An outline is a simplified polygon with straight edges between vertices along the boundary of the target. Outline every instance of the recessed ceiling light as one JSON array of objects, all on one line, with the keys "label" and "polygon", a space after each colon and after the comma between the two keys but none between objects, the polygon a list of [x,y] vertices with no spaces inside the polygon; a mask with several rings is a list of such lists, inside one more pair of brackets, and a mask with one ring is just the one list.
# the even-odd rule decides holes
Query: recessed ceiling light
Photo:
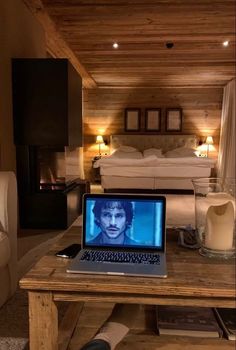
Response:
[{"label": "recessed ceiling light", "polygon": [[227,40],[223,42],[223,46],[227,47],[229,45],[229,41]]},{"label": "recessed ceiling light", "polygon": [[117,42],[114,42],[113,44],[113,48],[117,49],[119,46]]}]

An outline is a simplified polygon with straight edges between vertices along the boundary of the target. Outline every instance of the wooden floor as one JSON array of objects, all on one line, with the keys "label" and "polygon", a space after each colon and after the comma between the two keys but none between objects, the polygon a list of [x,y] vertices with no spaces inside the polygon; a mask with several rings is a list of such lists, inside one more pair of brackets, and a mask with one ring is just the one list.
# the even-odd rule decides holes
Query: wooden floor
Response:
[{"label": "wooden floor", "polygon": [[[154,306],[143,305],[134,326],[122,341],[116,348],[116,350],[196,350],[219,350],[233,350],[235,345],[234,342],[223,339],[215,339],[217,340],[190,337],[170,336],[158,336],[156,329],[156,322]],[[97,331],[110,314],[114,304],[103,303],[85,303],[78,323],[69,345],[68,350],[78,350],[95,335]],[[127,315],[127,317],[131,317],[131,315]]]}]

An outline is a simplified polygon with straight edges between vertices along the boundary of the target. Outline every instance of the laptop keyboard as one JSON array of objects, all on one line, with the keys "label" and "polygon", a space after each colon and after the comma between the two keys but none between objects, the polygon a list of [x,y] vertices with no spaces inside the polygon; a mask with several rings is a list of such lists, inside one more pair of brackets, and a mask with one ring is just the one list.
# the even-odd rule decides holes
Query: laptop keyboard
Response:
[{"label": "laptop keyboard", "polygon": [[148,264],[152,264],[159,265],[160,263],[160,255],[155,253],[125,252],[101,251],[87,250],[89,251],[85,251],[81,258],[81,260],[100,262],[107,262],[128,263]]}]

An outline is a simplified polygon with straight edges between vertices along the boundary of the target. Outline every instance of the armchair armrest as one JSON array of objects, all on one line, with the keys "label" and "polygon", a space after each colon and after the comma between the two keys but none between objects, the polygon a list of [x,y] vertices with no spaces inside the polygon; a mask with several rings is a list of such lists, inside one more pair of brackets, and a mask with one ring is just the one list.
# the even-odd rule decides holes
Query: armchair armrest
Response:
[{"label": "armchair armrest", "polygon": [[10,259],[11,252],[9,239],[6,233],[0,231],[0,268],[6,266],[8,263]]}]

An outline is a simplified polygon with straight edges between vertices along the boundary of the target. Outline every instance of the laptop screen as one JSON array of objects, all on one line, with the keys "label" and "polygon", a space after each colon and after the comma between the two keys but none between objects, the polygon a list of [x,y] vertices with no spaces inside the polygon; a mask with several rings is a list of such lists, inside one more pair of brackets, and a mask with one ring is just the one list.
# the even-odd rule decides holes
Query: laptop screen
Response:
[{"label": "laptop screen", "polygon": [[102,248],[117,248],[141,250],[152,250],[165,251],[165,222],[166,206],[165,197],[161,196],[146,195],[118,194],[85,194],[83,205],[83,248],[95,247]]}]

